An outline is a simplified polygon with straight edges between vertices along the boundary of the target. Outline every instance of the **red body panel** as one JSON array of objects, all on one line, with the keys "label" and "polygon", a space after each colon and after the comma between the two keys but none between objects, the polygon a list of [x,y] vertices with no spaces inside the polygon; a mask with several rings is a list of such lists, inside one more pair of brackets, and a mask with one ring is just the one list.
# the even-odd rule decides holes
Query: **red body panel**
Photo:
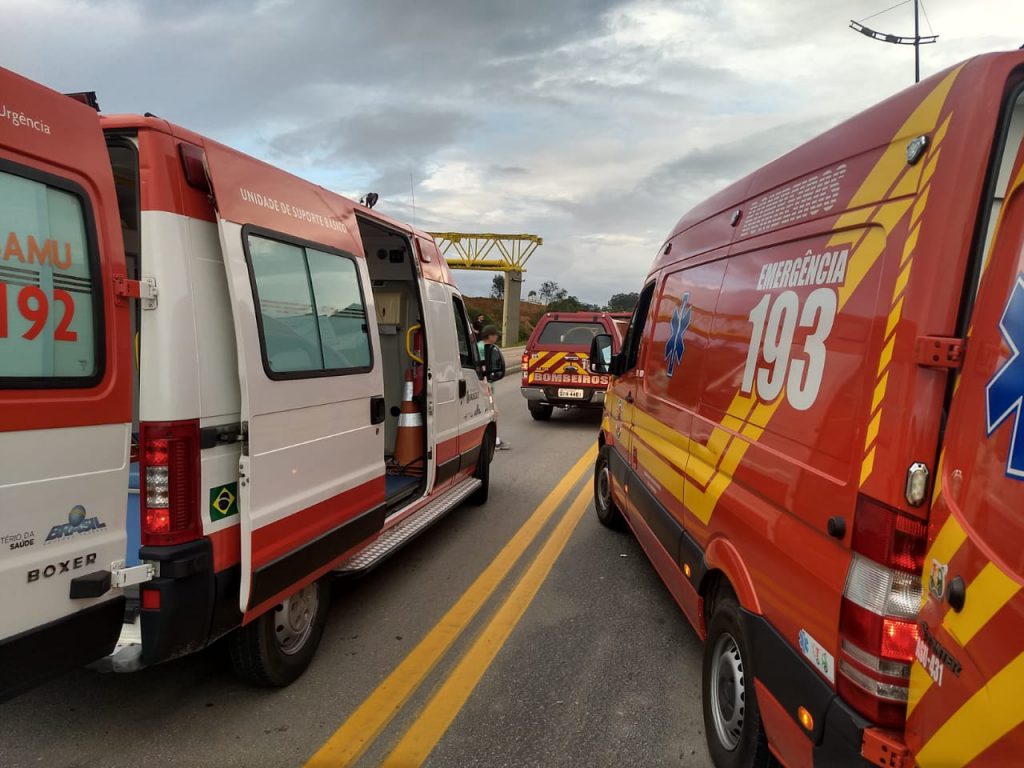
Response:
[{"label": "red body panel", "polygon": [[[105,364],[100,382],[92,388],[5,390],[0,398],[0,430],[10,431],[131,422],[131,344],[127,303],[114,300],[114,278],[125,274],[123,247],[115,190],[97,114],[88,106],[0,68],[4,108],[8,114],[0,122],[0,158],[69,181],[83,192],[87,221],[91,213],[100,271],[95,277],[102,289],[104,339],[97,339],[97,348],[105,350]],[[0,233],[0,267],[18,256],[6,246],[8,233]]]},{"label": "red body panel", "polygon": [[[721,573],[746,609],[760,616],[790,647],[794,656],[833,690],[841,656],[840,609],[851,561],[851,537],[860,497],[912,517],[928,519],[929,504],[911,505],[906,496],[910,465],[922,462],[934,476],[951,382],[950,368],[921,364],[916,350],[921,336],[956,337],[996,130],[1010,73],[1024,64],[1024,54],[982,56],[906,90],[741,180],[682,217],[661,249],[651,270],[652,302],[636,355],[636,366],[612,381],[605,405],[604,440],[626,466],[627,483],[613,478],[613,494],[679,604],[693,604],[679,571],[692,568],[699,595]],[[988,320],[984,352],[970,339],[965,371],[947,426],[943,494],[952,468],[974,467],[973,493],[961,478],[960,496],[980,500],[1001,474],[1012,429],[992,437],[998,461],[973,457],[984,440],[984,385],[1009,357],[997,326],[1016,274],[1024,270],[1018,233],[1005,274],[990,279],[999,288],[989,301],[983,284],[979,302]],[[759,679],[759,689],[772,697],[763,718],[773,747],[787,764],[810,764],[812,744],[799,724],[795,706]],[[1007,606],[1001,636],[983,629],[974,640],[989,669],[1004,668],[1020,654],[1018,607]],[[999,563],[1017,581],[1021,572],[1019,536],[1014,533],[966,560],[959,566],[968,582],[988,563]],[[998,504],[990,500],[983,524],[1016,533],[1021,503],[1016,485]],[[972,391],[971,430],[957,434],[963,457],[951,464],[953,423],[967,388]],[[924,715],[923,731],[934,732],[965,699],[953,696]],[[829,656],[824,667],[813,665],[800,639],[806,636]],[[828,535],[832,519],[844,521],[845,535]],[[961,682],[977,691],[987,672]],[[971,368],[971,354],[983,356],[987,363]],[[667,565],[678,536],[678,563]],[[911,157],[914,141],[925,149]]]}]

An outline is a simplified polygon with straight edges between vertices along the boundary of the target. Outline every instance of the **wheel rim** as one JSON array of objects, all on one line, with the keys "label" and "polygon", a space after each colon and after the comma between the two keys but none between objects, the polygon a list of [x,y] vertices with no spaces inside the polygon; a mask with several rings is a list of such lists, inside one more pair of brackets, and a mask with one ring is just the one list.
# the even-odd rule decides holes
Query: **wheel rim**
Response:
[{"label": "wheel rim", "polygon": [[597,501],[601,512],[606,512],[610,507],[610,471],[607,463],[605,461],[601,466],[598,472],[597,481]]},{"label": "wheel rim", "polygon": [[726,633],[719,637],[715,645],[711,672],[710,691],[712,716],[719,741],[728,751],[734,750],[739,743],[744,723],[745,705],[745,685],[743,671],[743,662],[737,642],[730,634]]},{"label": "wheel rim", "polygon": [[292,655],[299,652],[305,644],[311,633],[318,606],[318,592],[315,583],[307,586],[274,608],[275,637],[279,648],[286,655]]}]

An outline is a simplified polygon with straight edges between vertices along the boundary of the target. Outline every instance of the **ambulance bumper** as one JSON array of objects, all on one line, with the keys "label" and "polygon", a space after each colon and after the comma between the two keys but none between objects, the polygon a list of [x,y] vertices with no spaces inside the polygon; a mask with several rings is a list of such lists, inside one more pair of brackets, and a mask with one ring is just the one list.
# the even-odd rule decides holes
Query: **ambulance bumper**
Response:
[{"label": "ambulance bumper", "polygon": [[208,644],[211,634],[211,620],[214,614],[215,592],[212,545],[208,538],[175,546],[150,547],[146,545],[140,549],[140,560],[157,563],[159,576],[143,585],[142,590],[159,592],[159,608],[141,610],[139,619],[141,627],[142,645],[141,664],[149,666],[201,649]]},{"label": "ambulance bumper", "polygon": [[521,392],[525,399],[529,401],[545,402],[557,405],[603,405],[605,398],[605,390],[594,390],[590,392],[590,397],[582,399],[566,399],[557,397],[557,387],[542,388],[538,387],[521,387]]},{"label": "ambulance bumper", "polygon": [[125,598],[118,596],[49,623],[0,641],[0,702],[60,674],[94,661],[110,653],[117,641],[125,610]]},{"label": "ambulance bumper", "polygon": [[813,716],[814,730],[808,734],[812,743],[814,767],[843,766],[867,768],[873,764],[861,756],[864,730],[872,724],[852,710],[844,701],[837,696],[831,687],[769,623],[764,617],[741,609],[745,627],[748,632],[753,653],[755,675],[782,708],[796,720],[796,712],[802,706]]}]

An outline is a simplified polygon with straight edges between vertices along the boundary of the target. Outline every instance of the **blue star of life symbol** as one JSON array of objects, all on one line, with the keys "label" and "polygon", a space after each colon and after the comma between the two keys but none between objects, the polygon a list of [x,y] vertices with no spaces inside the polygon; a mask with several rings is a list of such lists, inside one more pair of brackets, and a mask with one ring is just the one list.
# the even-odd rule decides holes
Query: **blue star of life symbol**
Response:
[{"label": "blue star of life symbol", "polygon": [[1005,421],[1012,418],[1013,428],[1006,468],[1006,475],[1018,479],[1024,479],[1024,415],[1021,410],[1024,399],[1024,358],[1019,351],[1024,342],[1024,275],[1019,275],[999,324],[1000,330],[1010,349],[1010,357],[992,377],[986,387],[986,429],[989,436]]},{"label": "blue star of life symbol", "polygon": [[672,314],[670,335],[666,343],[664,358],[667,362],[667,376],[671,378],[675,368],[681,361],[685,352],[684,335],[690,324],[692,315],[689,300],[689,292],[685,292],[682,297],[680,305]]}]

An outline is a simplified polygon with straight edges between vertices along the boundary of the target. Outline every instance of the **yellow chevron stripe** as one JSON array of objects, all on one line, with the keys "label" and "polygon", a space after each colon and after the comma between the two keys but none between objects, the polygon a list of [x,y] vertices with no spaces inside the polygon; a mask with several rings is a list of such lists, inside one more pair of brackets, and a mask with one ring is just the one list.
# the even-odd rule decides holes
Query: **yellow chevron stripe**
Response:
[{"label": "yellow chevron stripe", "polygon": [[905,288],[908,284],[920,228],[919,220],[926,208],[930,190],[930,182],[936,168],[942,140],[946,135],[952,115],[948,115],[936,134],[932,151],[922,170],[919,183],[915,190],[917,195],[910,218],[910,230],[905,242],[900,263],[901,270],[894,284],[890,311],[888,315],[884,338],[886,342],[879,359],[877,379],[871,410],[872,419],[865,440],[865,456],[862,462],[860,485],[864,484],[873,472],[876,450],[874,444],[879,430],[888,378],[887,370],[892,358],[895,342],[895,332],[902,314]]},{"label": "yellow chevron stripe", "polygon": [[1020,697],[1024,684],[1024,652],[988,681],[987,685],[978,691],[948,720],[936,731],[916,756],[918,764],[923,768],[934,766],[954,768],[967,764],[1009,731],[1024,721],[1024,710]]},{"label": "yellow chevron stripe", "polygon": [[[1006,604],[1020,590],[1020,585],[1015,582],[993,563],[988,563],[968,587],[969,600],[959,614],[951,609],[947,609],[943,619],[943,625],[962,647],[966,646],[974,637]],[[919,702],[924,693],[931,687],[932,679],[919,664],[913,664],[911,685],[911,706],[908,702],[908,715]],[[915,670],[920,672],[916,685],[913,679]],[[954,555],[945,560],[937,558],[942,563],[948,562]],[[922,591],[925,597],[928,593],[926,586]],[[931,561],[929,559],[928,566],[930,576]]]},{"label": "yellow chevron stripe", "polygon": [[885,393],[888,379],[888,372],[886,372],[878,382],[875,389],[872,401],[871,410],[872,413],[876,411]]},{"label": "yellow chevron stripe", "polygon": [[[966,532],[955,516],[950,515],[940,530],[925,558],[922,581],[921,609],[925,604],[929,596],[928,587],[933,569],[933,562],[949,563],[966,540]],[[911,669],[908,702],[908,718],[933,683],[931,678],[920,664],[914,663]],[[942,457],[940,461],[936,484],[938,487],[942,472]]]},{"label": "yellow chevron stripe", "polygon": [[1008,576],[994,563],[989,562],[967,588],[969,597],[960,613],[951,610],[947,611],[943,621],[943,626],[961,646],[966,646],[976,634],[1020,589],[1020,585]]}]

